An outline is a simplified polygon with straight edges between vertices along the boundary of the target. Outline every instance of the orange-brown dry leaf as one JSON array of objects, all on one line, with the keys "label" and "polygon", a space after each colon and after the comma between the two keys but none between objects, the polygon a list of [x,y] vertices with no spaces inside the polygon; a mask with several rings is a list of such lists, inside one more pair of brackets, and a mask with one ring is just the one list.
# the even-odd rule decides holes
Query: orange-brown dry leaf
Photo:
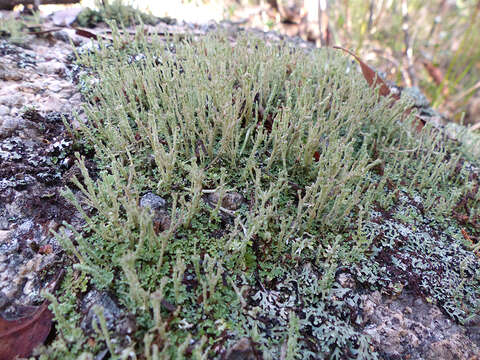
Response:
[{"label": "orange-brown dry leaf", "polygon": [[[349,54],[355,58],[360,65],[363,75],[366,80],[371,87],[375,88],[380,85],[379,94],[385,97],[391,94],[390,88],[378,74],[369,66],[364,62],[356,55],[352,52],[342,47],[338,46],[334,46],[333,48],[341,50]],[[392,94],[392,96],[396,101],[400,98],[398,94]]]},{"label": "orange-brown dry leaf", "polygon": [[442,71],[437,67],[432,64],[432,63],[427,61],[423,61],[423,64],[425,68],[429,74],[432,78],[436,85],[440,85],[443,82],[444,78]]},{"label": "orange-brown dry leaf", "polygon": [[[24,358],[30,356],[34,348],[43,343],[46,339],[51,329],[52,322],[54,317],[53,313],[48,308],[49,302],[45,301],[41,306],[24,306],[20,308],[23,314],[20,318],[13,320],[6,320],[0,316],[0,360],[12,360],[18,358]],[[61,270],[56,277],[47,287],[51,291],[55,291],[65,271]]]},{"label": "orange-brown dry leaf", "polygon": [[[346,52],[355,58],[359,63],[364,77],[369,85],[374,88],[380,86],[379,92],[381,96],[385,97],[391,95],[394,100],[391,106],[395,102],[400,99],[400,95],[396,93],[391,93],[390,88],[376,72],[364,62],[356,55],[352,52],[342,47],[338,46],[334,46],[333,48],[342,50]],[[419,116],[420,115],[415,115],[415,118],[412,124],[415,128],[417,132],[421,131],[425,125],[426,121]],[[412,107],[404,111],[404,116],[407,116],[412,111]]]},{"label": "orange-brown dry leaf", "polygon": [[424,127],[426,125],[426,121],[419,116],[420,115],[415,115],[415,119],[413,121],[413,125],[414,125],[417,132],[421,132],[421,131]]},{"label": "orange-brown dry leaf", "polygon": [[75,34],[86,38],[91,39],[97,40],[97,38],[100,38],[104,40],[113,40],[108,37],[102,34],[93,32],[94,31],[87,30],[80,28],[74,28],[75,30]]},{"label": "orange-brown dry leaf", "polygon": [[[437,86],[439,86],[443,83],[444,79],[444,76],[441,70],[441,69],[429,62],[425,61],[424,60],[423,64],[425,68]],[[442,86],[442,92],[443,96],[448,96],[448,86]]]},{"label": "orange-brown dry leaf", "polygon": [[44,302],[43,304],[37,307],[27,316],[14,320],[6,320],[0,317],[0,360],[12,360],[18,357],[22,358],[30,356],[34,348],[44,342],[48,335],[51,329],[52,321],[54,316],[48,308],[48,302]]}]

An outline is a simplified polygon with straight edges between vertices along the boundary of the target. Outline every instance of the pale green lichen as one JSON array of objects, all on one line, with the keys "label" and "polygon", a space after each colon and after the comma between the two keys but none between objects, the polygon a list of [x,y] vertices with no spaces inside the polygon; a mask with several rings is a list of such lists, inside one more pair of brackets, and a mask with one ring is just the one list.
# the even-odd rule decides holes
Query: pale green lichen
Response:
[{"label": "pale green lichen", "polygon": [[[102,44],[95,50],[79,55],[78,61],[100,80],[88,90],[87,121],[77,133],[77,141],[94,149],[98,173],[90,173],[81,157],[78,162],[83,178],[75,183],[82,195],[65,193],[86,219],[84,233],[60,233],[58,237],[74,261],[75,274],[89,277],[93,286],[112,292],[126,312],[135,316],[137,330],[130,344],[121,343],[101,325],[97,327],[113,358],[132,358],[129,354],[153,358],[216,358],[243,336],[251,337],[265,359],[278,359],[283,345],[287,358],[377,358],[351,309],[361,305],[358,292],[338,285],[335,274],[341,268],[350,267],[358,282],[392,292],[388,277],[405,286],[407,270],[416,274],[420,291],[434,297],[452,316],[461,319],[475,310],[479,263],[460,240],[458,224],[431,226],[425,223],[430,218],[447,219],[459,201],[479,183],[463,161],[460,147],[428,125],[418,134],[411,125],[414,114],[403,115],[408,102],[379,98],[347,60],[331,50],[306,52],[240,34],[234,46],[222,33],[195,40],[145,39],[140,29],[132,42],[123,41],[116,33],[113,44]],[[85,335],[59,321],[59,337],[47,351],[54,358],[93,354],[100,350],[89,348]],[[163,232],[156,229],[150,210],[139,207],[141,195],[152,191],[166,199],[171,227]],[[83,291],[64,282],[60,302],[53,307],[58,320],[75,314],[74,298]],[[216,190],[222,198],[228,192],[241,193],[246,200],[235,211],[209,205],[203,196]],[[430,261],[445,262],[443,279],[431,275]],[[402,266],[402,256],[416,250],[408,269]],[[388,270],[379,254],[393,254]],[[478,196],[468,199],[469,209],[478,209]],[[407,201],[416,195],[422,205],[409,206]],[[177,308],[171,313],[161,304],[163,300]],[[448,265],[450,252],[455,253],[455,262]],[[467,229],[479,232],[472,222]],[[389,269],[401,272],[391,276]]]}]

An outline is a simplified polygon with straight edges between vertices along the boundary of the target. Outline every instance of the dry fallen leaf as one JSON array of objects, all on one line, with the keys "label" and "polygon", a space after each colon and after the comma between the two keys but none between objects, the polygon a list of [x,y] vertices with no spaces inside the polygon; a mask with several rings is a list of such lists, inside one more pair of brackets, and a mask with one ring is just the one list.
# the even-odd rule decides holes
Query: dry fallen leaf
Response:
[{"label": "dry fallen leaf", "polygon": [[[13,360],[17,358],[24,358],[30,356],[34,348],[43,343],[50,332],[54,315],[48,308],[49,302],[45,301],[41,306],[25,306],[21,307],[23,316],[15,320],[6,320],[0,316],[0,360]],[[59,280],[63,275],[64,271],[60,271],[56,278],[48,287],[54,290]]]},{"label": "dry fallen leaf", "polygon": [[423,61],[423,64],[428,73],[433,80],[434,82],[437,86],[441,86],[441,92],[443,96],[447,97],[449,94],[448,95],[449,90],[447,86],[442,85],[445,79],[444,75],[441,70],[441,69],[434,65],[430,62],[426,61]]},{"label": "dry fallen leaf", "polygon": [[[378,86],[380,86],[379,92],[381,96],[388,97],[390,94],[393,99],[391,105],[400,99],[400,94],[396,93],[392,93],[389,87],[381,77],[369,66],[364,62],[356,55],[352,52],[342,47],[338,46],[333,46],[333,48],[341,50],[353,56],[360,65],[363,75],[370,87],[375,88]],[[412,124],[415,128],[418,133],[422,130],[426,123],[425,119],[421,118],[417,113],[415,119]],[[407,116],[412,110],[412,108],[407,108],[404,113],[404,116]]]},{"label": "dry fallen leaf", "polygon": [[74,26],[75,32],[75,34],[83,37],[91,39],[96,40],[99,38],[103,39],[104,40],[112,40],[102,35],[102,34],[80,28],[75,28]]},{"label": "dry fallen leaf", "polygon": [[[391,94],[391,91],[389,87],[379,75],[369,66],[364,62],[356,55],[352,52],[342,47],[338,46],[333,46],[333,48],[341,50],[349,54],[355,58],[360,65],[363,75],[366,80],[371,87],[375,88],[380,85],[379,91],[381,96],[387,96]],[[392,93],[392,97],[396,100],[400,98],[399,94]]]},{"label": "dry fallen leaf", "polygon": [[440,85],[443,81],[444,80],[444,76],[442,72],[438,67],[427,61],[423,61],[423,65],[429,74],[432,78],[436,85]]},{"label": "dry fallen leaf", "polygon": [[33,312],[27,316],[14,320],[6,320],[0,317],[0,360],[12,360],[18,357],[26,357],[30,356],[34,348],[45,341],[51,329],[52,321],[54,316],[48,308],[48,302],[44,302],[43,304],[37,307],[33,308]]}]

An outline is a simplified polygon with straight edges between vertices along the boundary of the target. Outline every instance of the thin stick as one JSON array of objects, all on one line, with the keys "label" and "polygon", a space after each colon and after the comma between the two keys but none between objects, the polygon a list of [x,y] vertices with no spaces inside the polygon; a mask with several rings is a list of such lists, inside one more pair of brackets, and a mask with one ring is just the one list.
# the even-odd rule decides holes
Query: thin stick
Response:
[{"label": "thin stick", "polygon": [[408,86],[416,86],[417,84],[413,62],[413,51],[411,45],[411,41],[409,31],[409,23],[408,4],[408,0],[402,0],[402,5],[401,3],[403,19],[402,29],[404,33],[404,47],[405,45],[404,55],[407,64],[406,68],[406,72],[408,75]]},{"label": "thin stick", "polygon": [[470,131],[475,131],[479,129],[480,129],[480,122],[479,122],[475,124],[471,127],[470,126]]}]

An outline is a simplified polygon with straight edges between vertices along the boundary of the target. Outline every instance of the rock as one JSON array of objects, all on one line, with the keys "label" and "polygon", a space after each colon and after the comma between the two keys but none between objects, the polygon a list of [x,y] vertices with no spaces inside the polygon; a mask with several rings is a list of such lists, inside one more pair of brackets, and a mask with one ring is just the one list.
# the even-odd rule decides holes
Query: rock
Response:
[{"label": "rock", "polygon": [[256,360],[257,358],[251,342],[249,338],[242,338],[236,343],[228,350],[224,359],[227,360]]},{"label": "rock", "polygon": [[41,72],[47,74],[62,74],[66,71],[66,67],[63,63],[56,61],[51,61],[47,62],[43,62],[39,64],[38,63],[37,69]]},{"label": "rock", "polygon": [[445,130],[449,137],[459,140],[463,145],[464,149],[471,154],[474,158],[480,158],[480,134],[469,131],[466,127],[456,123],[450,122],[445,126]]},{"label": "rock", "polygon": [[51,84],[50,83],[49,90],[54,92],[57,93],[61,91],[62,89],[62,85],[57,82],[55,82]]},{"label": "rock", "polygon": [[9,224],[8,220],[6,216],[0,216],[0,230],[9,230]]},{"label": "rock", "polygon": [[28,295],[34,291],[35,282],[34,279],[31,278],[27,280],[27,281],[23,287],[23,293],[26,295]]},{"label": "rock", "polygon": [[416,107],[423,108],[427,108],[431,105],[430,104],[428,100],[418,87],[407,87],[402,89],[402,95],[405,95],[409,98],[413,100]]},{"label": "rock", "polygon": [[8,114],[9,114],[10,110],[9,107],[8,107],[4,105],[0,105],[0,116],[4,116]]},{"label": "rock", "polygon": [[0,292],[0,310],[7,306],[10,302],[10,301],[5,295],[3,292]]},{"label": "rock", "polygon": [[20,94],[8,94],[10,95],[6,95],[0,96],[0,104],[3,104],[9,107],[18,106],[16,107],[21,106],[23,105],[25,101],[24,97]]},{"label": "rock", "polygon": [[[61,127],[61,122],[52,125],[47,135],[25,120],[6,115],[23,113],[22,105],[33,106],[40,110],[59,110],[71,112],[73,107],[80,103],[82,96],[62,77],[65,70],[63,59],[70,37],[76,42],[73,28],[52,33],[55,38],[64,40],[49,47],[37,45],[45,39],[35,38],[29,45],[33,50],[29,52],[0,40],[0,53],[2,72],[0,76],[0,110],[0,138],[14,134],[19,143],[9,149],[10,143],[0,142],[0,159],[2,171],[7,158],[12,164],[21,164],[25,167],[12,168],[17,176],[0,178],[0,267],[1,289],[17,300],[29,304],[45,283],[41,274],[52,273],[65,264],[62,259],[53,258],[59,247],[49,235],[48,231],[55,228],[65,218],[70,221],[79,215],[65,215],[65,209],[57,204],[61,201],[53,195],[58,186],[39,183],[42,177],[46,182],[55,180],[56,173],[63,176],[64,181],[54,183],[60,186],[68,182],[74,172],[80,170],[64,158],[59,158],[54,171],[47,164],[46,157],[40,154],[48,153],[57,158],[64,148],[58,149],[54,145],[60,144],[63,135],[51,132]],[[414,355],[409,359],[462,358],[462,353],[471,354],[478,350],[473,343],[480,343],[478,324],[470,324],[466,336],[464,329],[451,321],[434,306],[424,302],[417,296],[416,301],[401,296],[393,300],[376,293],[365,295],[361,316],[368,322],[365,332],[372,334],[377,350],[396,356]],[[126,316],[111,294],[91,289],[84,298],[79,297],[83,319],[79,321],[83,329],[92,330],[91,323],[97,318],[93,309],[96,305],[104,309],[108,328],[126,337],[135,331],[135,319]],[[150,192],[141,197],[140,207],[152,209],[154,225],[157,231],[165,231],[171,227],[171,219],[164,198]],[[242,338],[227,350],[224,359],[257,359],[254,343],[249,338]],[[226,210],[235,211],[246,203],[241,193],[231,192],[224,195],[221,204]],[[355,292],[355,279],[346,272],[337,276],[337,281],[349,292]],[[292,0],[284,0],[282,5],[285,18],[295,19],[297,8]],[[209,194],[203,198],[216,205],[220,202],[219,194]],[[417,106],[428,106],[424,99],[414,91],[413,97]],[[10,300],[0,291],[0,309]],[[273,41],[280,39],[277,33],[264,34]],[[49,167],[45,170],[28,172],[24,169],[37,169],[41,167]],[[97,355],[98,359],[109,356],[106,350]],[[79,121],[84,122],[85,114],[81,111]],[[307,43],[298,43],[298,47],[311,46]],[[13,101],[8,100],[12,94],[18,95]],[[41,146],[42,140],[49,142],[48,146]],[[44,221],[39,221],[38,216],[45,216]],[[42,121],[40,125],[51,126]],[[37,215],[26,214],[28,210]],[[22,80],[20,85],[14,82]],[[210,31],[208,26],[203,31]]]},{"label": "rock", "polygon": [[157,195],[152,192],[149,192],[142,196],[140,200],[140,207],[145,208],[149,208],[153,210],[157,210],[165,208],[166,204],[166,201],[161,197]]},{"label": "rock", "polygon": [[19,125],[20,119],[8,116],[3,119],[3,122],[0,127],[0,139],[7,137],[8,137],[17,129]]},{"label": "rock", "polygon": [[59,111],[63,112],[70,107],[66,104],[64,100],[61,99],[58,95],[50,93],[47,97],[43,97],[41,101],[39,101],[39,108],[40,110],[45,112],[54,111]]},{"label": "rock", "polygon": [[7,81],[19,81],[23,79],[23,75],[18,71],[12,70],[10,69],[6,71],[0,71],[0,80]]},{"label": "rock", "polygon": [[96,305],[102,308],[108,330],[113,330],[122,313],[120,309],[110,296],[108,293],[95,290],[91,290],[86,294],[81,303],[80,310],[85,316],[81,322],[81,327],[86,333],[90,334],[94,332],[94,328],[92,326],[92,321],[98,321],[98,318],[94,310]]},{"label": "rock", "polygon": [[52,14],[52,20],[55,26],[67,26],[71,25],[75,21],[77,17],[84,9],[83,7],[70,7],[63,10],[57,11]]},{"label": "rock", "polygon": [[26,93],[30,94],[34,94],[39,93],[42,89],[37,85],[30,83],[25,83],[27,84],[22,84],[17,86],[16,89],[17,91]]},{"label": "rock", "polygon": [[74,93],[70,98],[70,101],[73,103],[80,104],[82,99],[82,95],[79,93],[78,92]]},{"label": "rock", "polygon": [[116,332],[121,335],[129,335],[135,332],[137,328],[136,322],[134,317],[132,315],[128,315],[125,317],[121,318],[118,322],[116,329]]},{"label": "rock", "polygon": [[363,295],[362,311],[366,325],[363,332],[372,338],[374,346],[382,352],[386,358],[402,358],[407,354],[413,355],[409,359],[466,359],[480,352],[475,342],[466,335],[465,328],[456,324],[444,315],[437,306],[425,302],[404,290],[398,298],[384,297],[377,291],[368,295]]},{"label": "rock", "polygon": [[470,360],[476,355],[478,356],[480,350],[475,346],[472,349],[469,339],[462,335],[458,334],[455,334],[451,337],[431,344],[425,358],[427,360],[435,360],[439,359],[446,360]]},{"label": "rock", "polygon": [[[238,209],[241,205],[245,203],[245,199],[244,198],[240,193],[236,192],[230,192],[225,194],[222,200],[222,207],[229,210],[234,211]],[[220,194],[219,192],[215,192],[208,195],[208,201],[212,204],[216,206],[219,200]]]},{"label": "rock", "polygon": [[222,206],[230,210],[237,210],[241,205],[245,203],[245,200],[243,196],[239,193],[235,192],[231,192],[226,194],[222,201]]},{"label": "rock", "polygon": [[8,237],[9,237],[10,231],[4,230],[0,230],[0,243],[2,243],[6,241],[7,241]]},{"label": "rock", "polygon": [[152,192],[148,192],[140,198],[140,207],[144,208],[148,208],[152,211],[153,219],[152,219],[154,227],[156,233],[164,231],[170,228],[171,223],[171,219],[169,214],[167,210],[165,209],[166,205],[166,201],[161,197],[157,195]]},{"label": "rock", "polygon": [[467,334],[471,340],[478,344],[480,344],[480,315],[478,314],[465,321],[464,325],[467,327]]}]

